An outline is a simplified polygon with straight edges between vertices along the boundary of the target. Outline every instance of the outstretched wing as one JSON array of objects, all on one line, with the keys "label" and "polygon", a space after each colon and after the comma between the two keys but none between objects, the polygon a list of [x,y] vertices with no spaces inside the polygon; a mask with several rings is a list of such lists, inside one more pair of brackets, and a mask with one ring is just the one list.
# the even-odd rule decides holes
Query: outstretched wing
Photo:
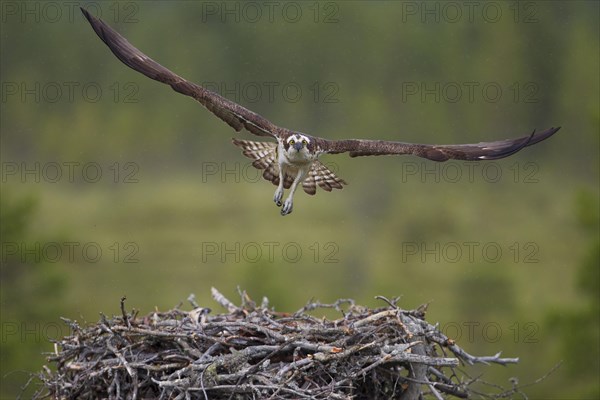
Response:
[{"label": "outstretched wing", "polygon": [[321,152],[334,154],[348,152],[351,157],[364,156],[410,154],[436,161],[446,161],[450,159],[467,160],[491,160],[500,159],[512,155],[525,147],[535,144],[548,138],[558,131],[561,127],[549,129],[538,134],[534,131],[531,135],[515,139],[490,142],[482,142],[475,144],[443,145],[435,145],[417,144],[378,140],[368,140],[356,139],[333,141],[320,138],[319,145]]},{"label": "outstretched wing", "polygon": [[126,65],[152,79],[170,85],[175,91],[194,98],[209,110],[236,130],[239,131],[243,128],[256,135],[278,137],[281,129],[263,117],[201,86],[182,78],[144,54],[132,45],[122,36],[101,20],[92,16],[87,10],[80,8],[96,33],[115,55],[119,59]]}]

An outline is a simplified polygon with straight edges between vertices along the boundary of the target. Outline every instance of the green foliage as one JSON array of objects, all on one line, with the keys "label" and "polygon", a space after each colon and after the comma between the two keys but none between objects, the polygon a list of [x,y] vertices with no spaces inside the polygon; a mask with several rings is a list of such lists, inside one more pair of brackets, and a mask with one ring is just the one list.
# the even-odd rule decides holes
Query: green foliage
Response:
[{"label": "green foliage", "polygon": [[26,230],[30,224],[34,209],[37,204],[35,197],[31,196],[24,197],[17,200],[11,198],[9,192],[5,189],[0,199],[0,236],[6,240],[18,241],[23,239],[27,234]]},{"label": "green foliage", "polygon": [[[579,307],[549,312],[548,325],[560,337],[560,350],[561,356],[565,361],[565,367],[570,377],[580,388],[585,397],[596,398],[600,395],[600,383],[596,380],[600,373],[600,323],[598,317],[600,313],[600,243],[598,211],[600,206],[598,197],[587,191],[582,191],[577,195],[576,214],[579,224],[588,236],[581,261],[577,271],[577,285],[583,303]],[[565,396],[569,395],[571,388],[564,391]]]},{"label": "green foliage", "polygon": [[56,316],[64,304],[60,295],[65,289],[66,279],[64,275],[51,268],[49,264],[41,261],[43,257],[39,244],[49,240],[41,241],[31,233],[31,227],[35,222],[38,199],[31,195],[16,196],[4,186],[0,197],[1,237],[2,259],[0,270],[2,289],[0,296],[2,307],[2,340],[0,340],[0,370],[3,377],[10,373],[11,379],[3,378],[3,393],[18,393],[21,385],[29,379],[28,373],[33,371],[32,366],[43,362],[42,353],[51,350],[51,340],[69,333],[61,324],[57,323]]}]

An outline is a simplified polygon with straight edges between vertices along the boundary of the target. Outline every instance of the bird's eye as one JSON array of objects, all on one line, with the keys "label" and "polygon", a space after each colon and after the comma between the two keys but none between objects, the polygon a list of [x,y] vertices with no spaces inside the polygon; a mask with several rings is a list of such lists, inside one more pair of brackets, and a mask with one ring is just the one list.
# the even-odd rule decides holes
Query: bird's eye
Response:
[{"label": "bird's eye", "polygon": [[292,138],[289,142],[290,145],[294,145],[295,143],[295,142]]},{"label": "bird's eye", "polygon": [[307,145],[307,141],[306,140],[302,140],[302,144],[305,145]]}]

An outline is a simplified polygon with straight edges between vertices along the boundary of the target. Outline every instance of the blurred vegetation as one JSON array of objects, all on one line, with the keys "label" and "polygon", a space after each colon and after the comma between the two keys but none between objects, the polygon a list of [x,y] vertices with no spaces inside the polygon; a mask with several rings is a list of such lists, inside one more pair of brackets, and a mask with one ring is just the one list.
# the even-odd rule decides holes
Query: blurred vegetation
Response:
[{"label": "blurred vegetation", "polygon": [[[564,127],[554,138],[495,164],[503,175],[496,183],[483,179],[483,163],[474,165],[475,179],[468,181],[466,164],[454,164],[464,175],[458,183],[448,180],[441,165],[410,158],[323,158],[351,184],[341,192],[318,193],[313,198],[297,192],[294,214],[282,219],[271,201],[274,186],[260,180],[229,140],[236,133],[196,103],[128,69],[111,54],[77,12],[71,20],[66,10],[73,4],[56,2],[64,13],[52,22],[42,2],[29,2],[30,14],[14,14],[3,4],[0,69],[2,84],[0,155],[2,159],[1,228],[2,233],[0,398],[13,398],[28,377],[26,371],[38,370],[52,346],[46,339],[67,333],[58,317],[95,322],[99,312],[118,313],[119,297],[127,294],[129,306],[143,310],[171,308],[194,291],[200,304],[213,307],[208,290],[212,285],[231,296],[239,284],[257,299],[267,295],[278,310],[296,310],[312,297],[328,302],[344,296],[374,306],[374,295],[401,296],[406,309],[432,300],[428,317],[450,333],[453,328],[462,347],[479,354],[497,352],[522,358],[520,365],[486,371],[485,380],[506,385],[514,375],[524,384],[541,377],[562,359],[565,364],[546,381],[526,390],[531,399],[598,398],[598,200],[600,117],[598,2],[493,2],[503,10],[499,21],[487,22],[478,8],[470,22],[465,9],[460,20],[449,22],[440,2],[426,3],[439,8],[440,22],[409,13],[408,7],[422,2],[353,2],[299,3],[304,17],[294,24],[286,21],[278,7],[271,23],[265,14],[258,22],[207,15],[206,5],[241,7],[241,2],[99,2],[103,18],[147,54],[191,80],[217,86],[224,94],[282,126],[330,138],[365,137],[428,143],[474,142],[525,135],[534,128]],[[433,84],[496,83],[504,92],[497,102],[487,101],[478,89],[471,103],[465,90],[460,101],[406,94],[406,87],[423,82]],[[241,90],[271,82],[300,86],[303,95],[294,100],[277,89],[271,99],[265,91],[256,98]],[[503,255],[494,263],[481,254],[485,243],[500,246]],[[466,252],[456,260],[442,252],[453,242]],[[480,243],[470,261],[464,243]],[[52,258],[50,243],[58,243],[63,255]],[[82,251],[85,246],[103,251],[99,258]],[[434,252],[409,255],[413,245]],[[53,179],[54,163],[62,166],[60,179]],[[301,248],[300,257],[281,250]],[[11,2],[21,12],[25,3]],[[73,180],[65,163],[74,167]],[[90,179],[99,168],[100,179]],[[206,253],[216,245],[218,254]],[[276,248],[269,258],[269,243]]]},{"label": "blurred vegetation", "polygon": [[[49,351],[49,341],[63,336],[69,333],[62,323],[56,319],[56,315],[64,310],[62,295],[66,287],[67,277],[54,268],[46,261],[39,244],[54,242],[57,238],[47,238],[35,237],[32,228],[37,200],[30,195],[17,198],[10,191],[4,190],[0,199],[0,220],[2,243],[2,263],[0,269],[0,278],[2,285],[0,296],[2,307],[2,339],[0,343],[1,362],[3,378],[3,399],[9,393],[18,393],[19,385],[28,380],[32,365],[32,360],[39,360],[42,353]],[[22,253],[16,248],[25,249]]]},{"label": "blurred vegetation", "polygon": [[564,360],[566,370],[573,384],[577,385],[587,398],[600,398],[600,383],[597,379],[600,375],[600,350],[596,344],[600,342],[600,323],[598,317],[600,313],[600,252],[599,217],[600,203],[598,198],[587,191],[582,191],[577,198],[577,211],[578,221],[582,228],[589,233],[589,238],[584,245],[586,250],[580,262],[577,272],[576,284],[581,294],[582,299],[577,308],[556,310],[549,313],[547,324],[548,328],[555,331],[560,340],[559,347],[561,356]]}]

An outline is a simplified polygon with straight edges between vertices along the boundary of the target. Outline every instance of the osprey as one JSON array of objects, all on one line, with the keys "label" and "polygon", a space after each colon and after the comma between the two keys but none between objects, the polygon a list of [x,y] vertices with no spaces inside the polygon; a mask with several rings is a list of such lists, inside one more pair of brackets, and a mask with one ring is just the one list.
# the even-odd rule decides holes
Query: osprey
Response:
[{"label": "osprey", "polygon": [[[307,194],[315,195],[317,185],[327,192],[333,189],[342,189],[346,183],[317,159],[321,154],[349,153],[350,157],[384,155],[398,155],[409,154],[435,161],[445,161],[450,159],[465,160],[490,160],[501,159],[548,138],[558,131],[561,127],[548,129],[536,135],[535,131],[531,134],[520,138],[473,144],[443,145],[430,145],[381,140],[347,139],[343,140],[330,140],[279,127],[263,117],[201,86],[182,78],[144,54],[132,45],[122,36],[101,20],[93,16],[87,10],[80,8],[98,36],[124,64],[154,80],[170,85],[175,91],[194,98],[210,111],[237,131],[244,129],[253,134],[273,138],[277,142],[261,142],[233,139],[233,144],[242,148],[244,155],[254,160],[252,164],[256,168],[264,170],[263,177],[277,186],[273,199],[277,206],[281,208],[281,215],[286,215],[292,212],[294,194],[300,183]],[[285,189],[290,189],[287,198],[282,202]]]}]

